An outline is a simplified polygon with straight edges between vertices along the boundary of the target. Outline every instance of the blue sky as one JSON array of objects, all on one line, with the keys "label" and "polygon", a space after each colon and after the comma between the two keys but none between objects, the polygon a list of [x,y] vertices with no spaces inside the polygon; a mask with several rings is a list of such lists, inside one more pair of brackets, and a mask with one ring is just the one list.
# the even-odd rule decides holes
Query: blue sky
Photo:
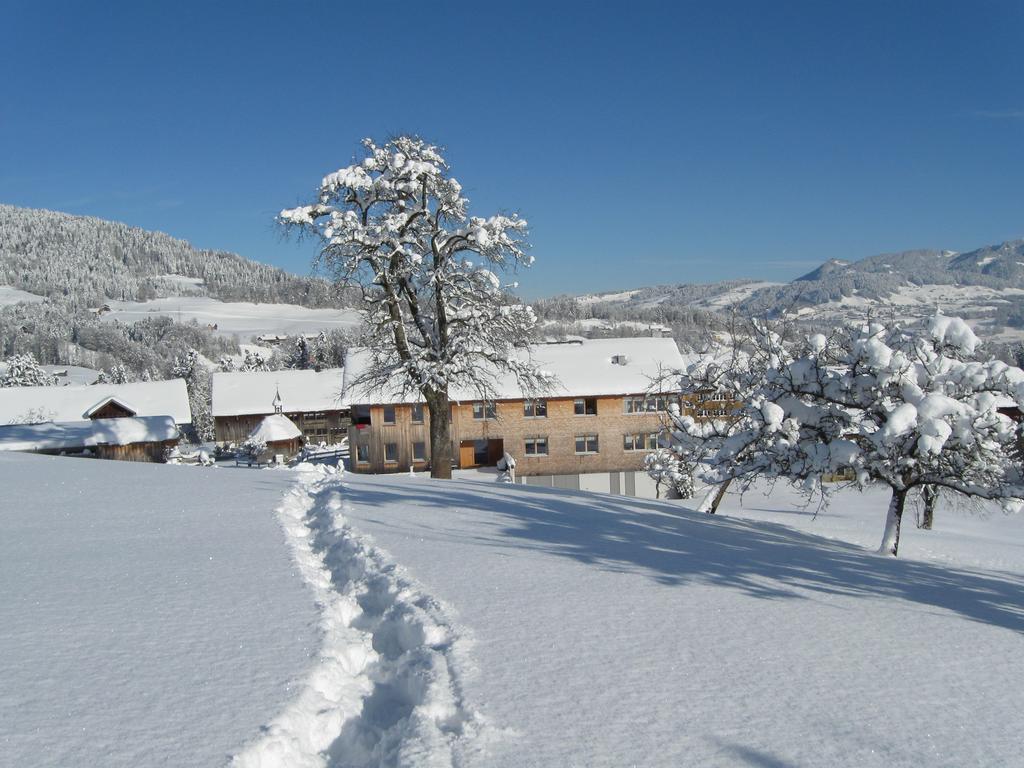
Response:
[{"label": "blue sky", "polygon": [[39,3],[5,0],[0,12],[0,202],[99,216],[170,233],[201,247],[227,249],[301,273],[308,272],[313,246],[283,240],[272,219],[278,210],[309,198],[321,176],[351,161],[360,139],[413,131],[443,146],[478,215],[516,209],[529,219],[536,266],[519,277],[526,296],[744,277],[788,281],[823,261],[919,247],[967,249],[1024,235],[1024,3],[799,2],[629,3],[610,10],[596,4],[484,3],[178,2]]}]

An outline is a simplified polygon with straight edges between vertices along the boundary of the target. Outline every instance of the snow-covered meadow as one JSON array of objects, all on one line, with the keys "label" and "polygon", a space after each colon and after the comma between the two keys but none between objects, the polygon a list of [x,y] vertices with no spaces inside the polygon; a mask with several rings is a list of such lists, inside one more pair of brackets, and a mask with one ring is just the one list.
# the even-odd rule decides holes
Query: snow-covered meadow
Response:
[{"label": "snow-covered meadow", "polygon": [[249,473],[5,453],[0,454],[0,689],[0,766],[91,766],[220,765],[291,699],[318,648],[315,605],[295,572],[272,512],[291,482],[290,473]]},{"label": "snow-covered meadow", "polygon": [[177,321],[186,323],[194,320],[203,325],[216,325],[218,333],[226,335],[236,334],[243,340],[262,334],[287,334],[314,333],[357,326],[359,322],[358,314],[351,310],[309,308],[291,304],[283,304],[240,302],[224,302],[204,296],[173,296],[144,302],[124,301],[110,301],[111,311],[103,315],[104,320],[131,323],[156,315],[166,315]]},{"label": "snow-covered meadow", "polygon": [[1019,764],[1019,713],[1024,705],[1024,669],[1017,663],[1024,629],[1024,519],[986,506],[975,512],[939,505],[935,531],[920,531],[907,519],[900,559],[875,556],[887,507],[885,490],[842,491],[828,510],[808,509],[784,486],[728,496],[718,516],[699,515],[671,502],[418,476],[156,467],[11,455],[0,457],[0,471],[13,504],[3,507],[0,740],[14,764],[224,764],[232,755],[237,765],[680,766],[982,766]]}]

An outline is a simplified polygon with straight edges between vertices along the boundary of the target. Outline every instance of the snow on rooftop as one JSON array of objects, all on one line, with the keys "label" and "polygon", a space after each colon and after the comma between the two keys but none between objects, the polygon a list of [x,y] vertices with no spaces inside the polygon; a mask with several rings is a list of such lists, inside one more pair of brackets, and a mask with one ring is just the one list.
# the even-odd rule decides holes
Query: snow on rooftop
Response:
[{"label": "snow on rooftop", "polygon": [[99,404],[113,398],[121,402],[131,403],[136,416],[171,416],[176,424],[190,423],[192,419],[185,382],[181,378],[164,381],[87,385],[49,386],[0,388],[0,425],[23,420],[27,414],[43,414],[46,420],[61,422],[73,422],[87,418],[89,411]]},{"label": "snow on rooftop", "polygon": [[[578,342],[537,344],[531,347],[534,362],[538,368],[556,375],[558,383],[548,391],[540,394],[553,397],[641,394],[649,390],[653,381],[665,370],[683,370],[684,362],[674,340],[670,338],[637,337],[633,338],[589,339]],[[408,400],[396,392],[369,391],[347,384],[346,404],[358,405]],[[363,350],[351,350],[347,361],[346,382],[354,382],[367,361],[368,355]],[[517,399],[525,396],[511,375],[499,378],[496,399]],[[479,395],[470,387],[453,387],[449,396],[454,400],[473,400]]]},{"label": "snow on rooftop", "polygon": [[103,445],[127,445],[146,442],[160,442],[179,439],[180,433],[172,417],[168,416],[139,417],[75,421],[71,422],[47,422],[39,424],[19,424],[0,426],[0,451],[24,451],[78,449]]},{"label": "snow on rooftop", "polygon": [[272,414],[265,417],[249,436],[249,440],[256,442],[268,443],[291,440],[301,436],[302,432],[288,417],[281,414]]},{"label": "snow on rooftop", "polygon": [[319,372],[311,370],[286,370],[266,372],[240,372],[218,373],[213,374],[212,399],[212,412],[215,417],[273,413],[276,394],[280,392],[284,412],[303,412],[337,410],[342,407],[343,369],[327,369]]}]

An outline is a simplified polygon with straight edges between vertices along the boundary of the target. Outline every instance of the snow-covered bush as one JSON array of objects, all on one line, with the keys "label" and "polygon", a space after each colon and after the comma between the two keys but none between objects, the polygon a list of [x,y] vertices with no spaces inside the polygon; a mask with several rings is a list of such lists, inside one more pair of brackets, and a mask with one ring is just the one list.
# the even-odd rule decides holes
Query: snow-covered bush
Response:
[{"label": "snow-covered bush", "polygon": [[859,486],[876,481],[890,486],[892,494],[881,551],[894,556],[898,550],[900,525],[908,494],[926,485],[966,496],[1000,500],[1008,511],[1021,508],[1024,492],[1019,461],[1015,459],[1018,430],[1014,422],[996,408],[1008,401],[1024,406],[1024,372],[999,360],[977,360],[978,339],[963,320],[935,315],[925,334],[915,335],[876,323],[838,330],[828,337],[817,333],[798,346],[784,344],[778,334],[761,325],[756,346],[738,371],[738,380],[755,382],[728,428],[687,417],[677,418],[683,441],[706,441],[709,455],[705,479],[716,482],[765,476],[800,482],[809,492],[821,491],[820,476],[852,468]]},{"label": "snow-covered bush", "polygon": [[659,448],[645,456],[644,465],[645,471],[655,482],[659,498],[664,488],[668,498],[690,499],[694,494],[694,473],[695,467],[686,453],[668,448]]},{"label": "snow-covered bush", "polygon": [[265,442],[257,439],[247,438],[244,442],[240,444],[239,449],[240,453],[253,459],[258,459],[266,451],[267,447]]},{"label": "snow-covered bush", "polygon": [[10,356],[3,361],[3,371],[0,375],[0,387],[47,386],[57,385],[57,378],[47,372],[41,367],[31,353]]}]

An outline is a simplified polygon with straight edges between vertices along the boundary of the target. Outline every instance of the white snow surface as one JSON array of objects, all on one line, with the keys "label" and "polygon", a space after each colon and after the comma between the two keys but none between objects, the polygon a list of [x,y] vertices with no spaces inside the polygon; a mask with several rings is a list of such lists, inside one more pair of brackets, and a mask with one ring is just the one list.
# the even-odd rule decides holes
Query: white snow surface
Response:
[{"label": "white snow surface", "polygon": [[0,285],[0,306],[6,306],[24,302],[27,303],[39,303],[44,301],[45,297],[34,294],[6,285]]},{"label": "white snow surface", "polygon": [[[817,516],[788,488],[729,496],[714,518],[688,510],[700,502],[664,502],[515,485],[415,477],[344,475],[306,465],[299,472],[196,469],[0,455],[0,470],[13,503],[3,508],[0,562],[0,742],[15,765],[210,765],[230,754],[239,766],[682,766],[983,766],[1019,764],[1019,713],[1024,705],[1024,671],[1016,661],[1024,628],[1024,517],[968,513],[941,502],[934,532],[917,531],[908,508],[899,560],[873,554],[889,501],[884,490],[843,491]],[[316,664],[304,665],[296,641],[309,653],[311,620],[317,622]],[[268,510],[276,508],[281,529],[268,538]],[[226,624],[242,634],[223,644]],[[287,547],[297,570],[281,567]],[[265,654],[274,641],[290,652]]]},{"label": "white snow surface", "polygon": [[171,380],[117,384],[18,387],[0,388],[0,424],[7,424],[20,419],[28,412],[45,412],[50,420],[68,422],[81,420],[98,405],[111,398],[130,405],[136,411],[135,416],[171,416],[177,424],[190,423],[192,418],[184,379]]},{"label": "white snow surface", "polygon": [[900,560],[874,555],[888,500],[883,491],[845,492],[815,519],[791,492],[779,488],[770,497],[730,495],[718,517],[703,516],[672,503],[518,486],[452,481],[440,484],[423,477],[348,475],[341,493],[347,524],[386,551],[473,632],[472,654],[460,665],[464,708],[479,711],[493,727],[461,746],[459,766],[732,766],[982,766],[1019,764],[1019,713],[1024,705],[1024,671],[1016,661],[1024,628],[1024,519],[999,515],[981,518],[939,507],[937,531],[917,531],[908,510]]},{"label": "white snow surface", "polygon": [[294,700],[232,762],[243,768],[300,768],[326,766],[461,766],[465,745],[478,743],[483,722],[462,701],[457,659],[464,655],[465,640],[450,622],[444,607],[426,593],[368,539],[352,530],[345,519],[349,506],[331,469],[300,464],[298,483],[286,496],[278,512],[302,576],[315,595],[321,614],[320,627],[323,639],[319,662]]},{"label": "white snow surface", "polygon": [[220,765],[292,699],[319,646],[314,603],[295,571],[273,511],[295,475],[289,472],[226,470],[0,453],[0,531],[0,766],[86,766],[123,767]]},{"label": "white snow surface", "polygon": [[109,301],[112,311],[101,316],[104,321],[118,320],[123,323],[130,323],[156,315],[165,315],[182,322],[194,320],[203,325],[217,325],[217,332],[223,335],[237,334],[243,338],[268,333],[299,334],[355,327],[360,323],[358,313],[352,310],[326,309],[313,309],[291,304],[259,304],[247,302],[222,302],[216,299],[196,296],[159,298],[143,302]]},{"label": "white snow surface", "polygon": [[328,411],[341,409],[344,369],[327,369],[320,372],[296,369],[264,372],[214,372],[212,387],[212,412],[215,417],[267,413],[274,413],[273,402],[279,391],[281,396],[283,411],[288,412]]},{"label": "white snow surface", "polygon": [[177,439],[181,436],[173,418],[166,416],[150,416],[89,420],[70,422],[47,422],[36,424],[0,425],[0,451],[27,451],[94,447],[100,445],[127,445],[144,442],[160,442]]}]

